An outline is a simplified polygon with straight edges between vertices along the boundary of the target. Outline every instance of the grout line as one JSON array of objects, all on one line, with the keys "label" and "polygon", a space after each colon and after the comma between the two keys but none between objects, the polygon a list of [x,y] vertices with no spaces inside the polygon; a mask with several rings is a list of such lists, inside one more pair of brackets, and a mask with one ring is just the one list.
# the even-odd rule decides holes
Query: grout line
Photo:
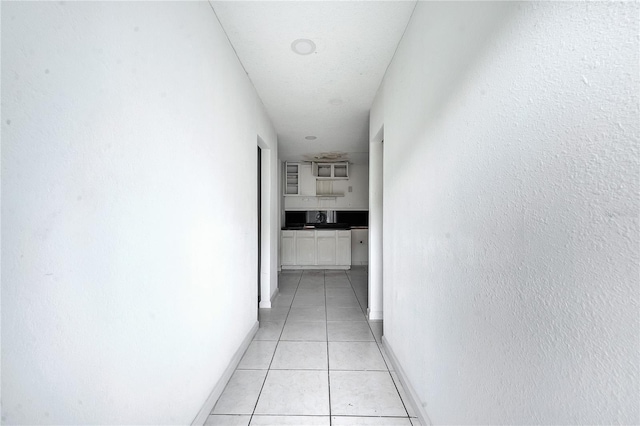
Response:
[{"label": "grout line", "polygon": [[[287,314],[285,318],[284,324],[276,342],[276,346],[273,353],[267,369],[267,373],[266,374],[259,392],[258,397],[252,411],[249,423],[250,424],[252,420],[259,401],[262,393],[264,389],[265,384],[270,371],[271,371],[271,366],[279,345],[280,339],[284,330],[291,308],[290,304],[288,309]],[[301,273],[296,287],[296,291],[294,293],[294,297],[300,284],[302,277]]]},{"label": "grout line", "polygon": [[330,358],[329,346],[328,331],[328,321],[327,302],[326,275],[326,271],[324,271],[323,276],[323,283],[325,298],[325,325],[327,345],[327,369],[328,391],[329,417],[329,426],[333,425],[332,424],[331,399],[331,395],[330,364],[329,358]]}]

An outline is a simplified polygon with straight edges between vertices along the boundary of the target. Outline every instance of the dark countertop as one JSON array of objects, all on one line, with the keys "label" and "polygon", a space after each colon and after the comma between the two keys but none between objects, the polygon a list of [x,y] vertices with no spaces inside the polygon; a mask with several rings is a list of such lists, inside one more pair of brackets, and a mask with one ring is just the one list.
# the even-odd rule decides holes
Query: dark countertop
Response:
[{"label": "dark countertop", "polygon": [[350,230],[351,226],[348,224],[342,223],[320,224],[316,224],[311,223],[307,224],[294,224],[280,228],[283,230]]}]

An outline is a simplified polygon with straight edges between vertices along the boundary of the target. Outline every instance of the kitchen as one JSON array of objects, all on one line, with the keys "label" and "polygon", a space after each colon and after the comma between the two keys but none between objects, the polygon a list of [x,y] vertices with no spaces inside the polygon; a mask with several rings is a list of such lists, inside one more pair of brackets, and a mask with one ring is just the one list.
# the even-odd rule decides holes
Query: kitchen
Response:
[{"label": "kitchen", "polygon": [[281,173],[283,202],[280,247],[280,269],[350,269],[352,265],[368,265],[368,166],[366,161],[348,161],[345,154],[325,153],[314,156],[314,161],[283,162]]}]

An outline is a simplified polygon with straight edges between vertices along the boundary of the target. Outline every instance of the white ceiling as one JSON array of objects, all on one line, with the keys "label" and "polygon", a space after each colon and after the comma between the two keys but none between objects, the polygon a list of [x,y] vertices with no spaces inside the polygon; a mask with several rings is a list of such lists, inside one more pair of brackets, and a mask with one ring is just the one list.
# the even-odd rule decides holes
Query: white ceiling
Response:
[{"label": "white ceiling", "polygon": [[[346,152],[351,162],[367,162],[368,142],[368,117],[371,104],[415,6],[415,1],[211,1],[212,6],[265,106],[279,136],[279,158],[287,160],[307,160],[322,152]],[[301,56],[293,52],[290,45],[297,39],[311,39],[316,45],[315,53]],[[304,140],[306,136],[317,136],[315,141]]]}]

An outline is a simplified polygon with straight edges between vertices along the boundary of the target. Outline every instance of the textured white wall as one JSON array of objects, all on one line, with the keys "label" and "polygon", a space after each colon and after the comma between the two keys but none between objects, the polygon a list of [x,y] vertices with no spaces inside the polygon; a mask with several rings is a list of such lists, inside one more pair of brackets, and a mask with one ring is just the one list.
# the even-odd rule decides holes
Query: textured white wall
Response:
[{"label": "textured white wall", "polygon": [[385,335],[420,398],[434,424],[583,424],[640,423],[639,326],[639,109],[639,5],[635,3],[454,3],[420,2],[384,80],[383,120],[384,124],[384,277]]},{"label": "textured white wall", "polygon": [[50,2],[2,2],[2,420],[8,424],[182,424],[191,423],[246,334],[256,322],[256,133],[275,149],[275,134],[255,93],[207,2]]}]

